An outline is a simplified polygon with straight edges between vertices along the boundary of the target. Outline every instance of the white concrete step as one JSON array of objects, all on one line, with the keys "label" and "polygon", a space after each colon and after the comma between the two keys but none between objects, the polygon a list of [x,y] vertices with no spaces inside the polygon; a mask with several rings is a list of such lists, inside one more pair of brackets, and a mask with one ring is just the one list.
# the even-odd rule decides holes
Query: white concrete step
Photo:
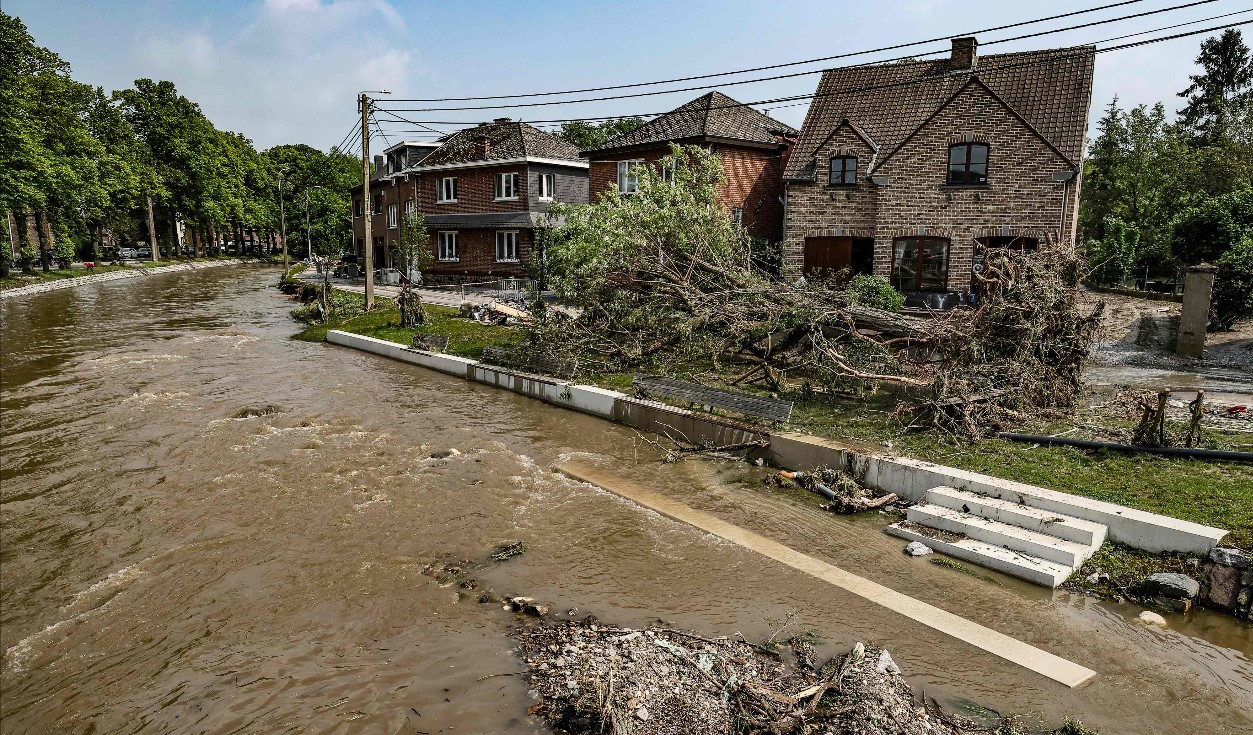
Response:
[{"label": "white concrete step", "polygon": [[945,486],[931,488],[926,494],[926,502],[933,504],[994,520],[1092,547],[1100,547],[1108,533],[1105,525],[989,496]]},{"label": "white concrete step", "polygon": [[1058,563],[1073,568],[1080,566],[1100,545],[1085,545],[961,511],[929,503],[923,503],[908,508],[907,520],[923,525],[955,533],[961,533],[973,539]]},{"label": "white concrete step", "polygon": [[1072,567],[970,538],[950,542],[941,540],[925,533],[925,529],[920,530],[902,527],[898,523],[887,528],[889,534],[912,541],[918,541],[943,554],[1054,589],[1064,582],[1074,570]]}]

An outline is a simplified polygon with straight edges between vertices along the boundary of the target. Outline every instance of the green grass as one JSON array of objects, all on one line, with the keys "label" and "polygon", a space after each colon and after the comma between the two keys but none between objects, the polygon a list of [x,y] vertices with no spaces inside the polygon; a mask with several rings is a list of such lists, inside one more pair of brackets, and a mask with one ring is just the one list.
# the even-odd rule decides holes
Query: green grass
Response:
[{"label": "green grass", "polygon": [[[1155,554],[1112,543],[1106,541],[1066,582],[1064,586],[1070,589],[1076,589],[1105,597],[1124,596],[1137,597],[1136,588],[1150,575],[1161,572],[1172,572],[1194,577],[1198,576],[1200,567],[1196,560],[1183,553],[1167,553]],[[1089,582],[1087,578],[1095,572],[1103,572],[1111,577],[1109,582]]]},{"label": "green grass", "polygon": [[[955,440],[932,431],[903,434],[890,415],[895,405],[892,395],[860,399],[812,399],[796,403],[791,429],[827,437],[879,445],[890,441],[894,450],[912,457],[1214,526],[1230,531],[1223,544],[1253,549],[1253,464],[1233,462],[1218,462],[1103,451],[1092,452],[1070,447],[1039,447],[995,438],[973,443]],[[1206,444],[1218,449],[1249,441],[1249,434],[1211,432]],[[1070,428],[1064,424],[1035,433],[1051,434]]]},{"label": "green grass", "polygon": [[[408,346],[416,333],[449,337],[447,353],[473,359],[480,358],[485,347],[516,345],[525,340],[525,334],[517,328],[481,324],[458,316],[458,309],[425,304],[426,324],[418,328],[400,328],[400,312],[390,300],[380,299],[374,311],[325,324],[313,324],[293,337],[305,341],[323,341],[328,330],[335,329],[387,340]],[[359,301],[362,297],[358,294],[345,294]]]}]

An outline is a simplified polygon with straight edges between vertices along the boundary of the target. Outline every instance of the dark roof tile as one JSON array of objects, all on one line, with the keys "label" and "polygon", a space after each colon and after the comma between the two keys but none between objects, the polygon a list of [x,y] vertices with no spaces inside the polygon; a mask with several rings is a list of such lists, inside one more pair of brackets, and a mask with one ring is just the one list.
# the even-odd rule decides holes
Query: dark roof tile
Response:
[{"label": "dark roof tile", "polygon": [[[420,162],[421,167],[481,161],[488,163],[495,160],[506,160],[531,157],[580,161],[578,149],[561,138],[542,131],[528,124],[512,121],[485,124],[459,131],[445,140],[441,146]],[[485,136],[490,142],[490,152],[485,160],[479,153],[480,149],[477,141]]]},{"label": "dark roof tile", "polygon": [[614,137],[593,151],[605,151],[682,140],[702,138],[720,138],[758,143],[778,143],[778,133],[797,135],[795,129],[725,95],[715,91],[706,94],[649,121],[636,130]]}]

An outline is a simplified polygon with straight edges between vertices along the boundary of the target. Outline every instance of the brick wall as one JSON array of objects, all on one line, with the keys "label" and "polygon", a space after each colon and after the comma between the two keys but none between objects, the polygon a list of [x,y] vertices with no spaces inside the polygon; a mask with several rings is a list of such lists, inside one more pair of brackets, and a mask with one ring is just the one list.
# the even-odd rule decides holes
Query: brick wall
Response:
[{"label": "brick wall", "polygon": [[[421,175],[419,198],[421,211],[430,214],[452,214],[526,211],[528,207],[528,177],[526,164],[519,164],[452,169],[441,171],[424,171]],[[518,177],[518,200],[494,200],[494,176],[501,173],[516,173]],[[457,177],[457,192],[458,202],[454,204],[436,203],[437,182],[446,177]]]},{"label": "brick wall", "polygon": [[[973,84],[942,110],[874,172],[889,177],[889,185],[881,188],[862,180],[850,197],[830,197],[833,190],[826,189],[827,162],[834,139],[818,158],[817,182],[788,184],[787,235],[785,247],[785,275],[795,277],[801,272],[804,236],[839,227],[854,230],[843,234],[872,235],[875,239],[874,273],[891,275],[894,237],[922,234],[949,238],[948,290],[963,291],[969,287],[975,238],[1006,234],[1035,237],[1040,240],[1058,236],[1063,218],[1067,221],[1065,238],[1072,241],[1079,188],[1073,183],[1068,190],[1051,179],[1053,172],[1070,168],[1067,162],[982,88]],[[990,145],[987,186],[972,188],[946,187],[948,145],[966,133]],[[855,148],[851,131],[846,128],[836,133],[837,144]],[[859,159],[870,149],[862,144]]]},{"label": "brick wall", "polygon": [[[519,263],[497,263],[495,257],[495,228],[458,229],[458,262],[434,262],[425,270],[437,280],[464,280],[468,278],[526,277],[525,265],[531,256],[533,241],[533,231],[526,229],[517,230]],[[437,253],[437,231],[432,227],[431,238],[432,253]],[[456,228],[440,228],[440,231],[450,231]]]},{"label": "brick wall", "polygon": [[[779,241],[783,235],[782,170],[786,161],[781,151],[718,145],[713,149],[721,158],[727,179],[718,190],[719,200],[729,211],[737,207],[743,210],[742,223],[751,235],[775,242]],[[591,163],[589,172],[590,184],[590,201],[595,202],[617,184],[617,162],[624,160],[643,160],[653,164],[671,152],[667,146],[628,153],[600,154]]]}]

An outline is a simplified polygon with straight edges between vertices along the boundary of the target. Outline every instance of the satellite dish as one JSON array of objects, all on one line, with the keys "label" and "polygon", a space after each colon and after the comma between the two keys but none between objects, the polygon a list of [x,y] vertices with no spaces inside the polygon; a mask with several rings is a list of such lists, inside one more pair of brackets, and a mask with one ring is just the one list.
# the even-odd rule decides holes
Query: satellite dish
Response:
[{"label": "satellite dish", "polygon": [[981,273],[985,266],[981,263],[977,263],[973,265],[973,273]]}]

